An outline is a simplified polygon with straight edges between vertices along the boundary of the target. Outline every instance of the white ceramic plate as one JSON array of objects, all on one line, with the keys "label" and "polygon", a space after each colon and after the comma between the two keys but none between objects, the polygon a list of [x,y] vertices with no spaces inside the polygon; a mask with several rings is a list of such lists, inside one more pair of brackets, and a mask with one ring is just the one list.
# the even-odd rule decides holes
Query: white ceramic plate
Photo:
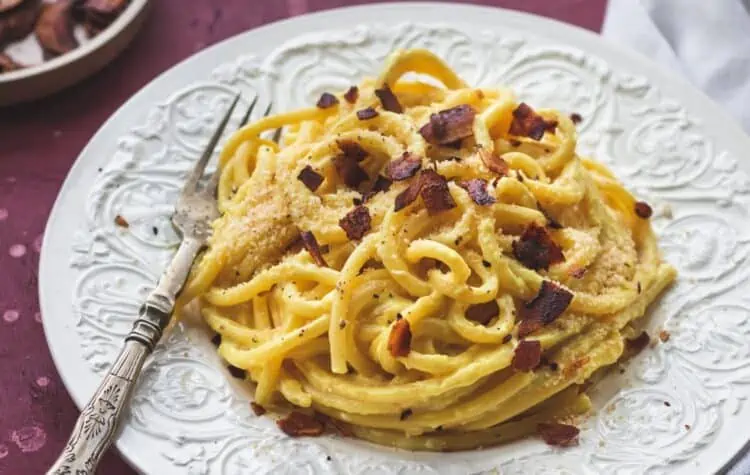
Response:
[{"label": "white ceramic plate", "polygon": [[[133,466],[146,473],[241,473],[462,474],[498,470],[503,473],[657,473],[708,474],[728,464],[748,440],[750,380],[750,244],[748,163],[737,160],[750,150],[750,141],[726,115],[700,93],[646,61],[608,44],[594,34],[542,18],[496,9],[440,4],[404,4],[357,7],[300,17],[247,32],[196,55],[159,77],[122,107],[96,134],[71,170],[49,220],[42,254],[40,292],[45,329],[56,365],[78,407],[90,397],[131,324],[143,295],[153,284],[177,241],[168,221],[179,185],[234,91],[257,91],[280,109],[313,103],[323,90],[341,90],[379,68],[384,57],[395,47],[427,46],[453,64],[470,83],[510,84],[530,103],[582,114],[580,149],[611,165],[635,194],[656,207],[655,225],[668,260],[680,269],[679,281],[650,312],[650,334],[666,327],[672,338],[643,353],[624,373],[611,376],[594,393],[596,412],[584,423],[580,446],[559,451],[533,439],[485,450],[446,454],[398,452],[358,441],[331,437],[291,439],[279,432],[270,418],[252,416],[246,391],[226,374],[202,330],[182,326],[161,344],[142,379],[117,447]],[[121,214],[132,224],[128,230],[117,229],[114,215]]]},{"label": "white ceramic plate", "polygon": [[15,59],[21,63],[34,65],[16,71],[0,74],[0,106],[27,101],[49,95],[73,84],[87,77],[102,68],[118,55],[132,40],[145,19],[149,4],[148,0],[131,0],[125,10],[116,18],[114,22],[95,37],[87,40],[80,27],[76,32],[81,45],[70,52],[40,63],[42,54],[41,49],[32,34],[24,40],[9,46],[6,51]]}]

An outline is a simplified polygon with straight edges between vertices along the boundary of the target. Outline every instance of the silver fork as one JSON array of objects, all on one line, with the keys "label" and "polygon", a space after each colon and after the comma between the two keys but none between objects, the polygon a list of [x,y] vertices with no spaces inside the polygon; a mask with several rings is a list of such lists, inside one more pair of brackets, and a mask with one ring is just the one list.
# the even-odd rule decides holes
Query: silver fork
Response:
[{"label": "silver fork", "polygon": [[[237,95],[211,138],[206,148],[188,177],[179,197],[172,220],[173,225],[182,237],[181,244],[154,289],[147,297],[130,332],[126,337],[121,352],[93,396],[82,410],[64,450],[46,474],[58,475],[73,474],[80,475],[93,474],[106,449],[114,442],[118,426],[147,356],[152,352],[169,322],[177,296],[184,284],[191,266],[198,253],[203,249],[211,232],[211,223],[218,215],[215,193],[218,181],[218,170],[204,187],[199,183],[206,167],[239,99]],[[257,96],[250,105],[242,121],[242,126],[246,123],[257,101]],[[278,142],[280,128],[273,137]],[[264,115],[269,114],[271,107],[270,103]]]}]

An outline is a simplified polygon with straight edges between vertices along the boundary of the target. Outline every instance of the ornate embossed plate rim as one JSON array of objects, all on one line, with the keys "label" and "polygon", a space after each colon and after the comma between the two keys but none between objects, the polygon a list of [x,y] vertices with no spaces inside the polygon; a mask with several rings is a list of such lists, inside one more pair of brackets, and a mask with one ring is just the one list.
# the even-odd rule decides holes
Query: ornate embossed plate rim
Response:
[{"label": "ornate embossed plate rim", "polygon": [[[66,277],[73,274],[68,265],[71,231],[83,222],[80,211],[88,191],[86,184],[93,182],[97,167],[105,165],[107,152],[112,151],[112,141],[126,134],[133,125],[139,111],[160,102],[174,91],[188,85],[193,77],[207,77],[206,72],[252,49],[262,57],[281,43],[295,36],[311,32],[351,28],[358,23],[381,22],[400,22],[419,17],[419,23],[443,23],[446,19],[459,18],[458,25],[472,25],[490,29],[508,26],[569,45],[605,60],[619,68],[645,76],[658,88],[669,91],[671,97],[677,98],[687,109],[707,118],[705,128],[713,139],[738,157],[750,143],[739,127],[701,93],[640,57],[607,43],[592,33],[571,26],[525,14],[483,7],[436,4],[400,4],[355,7],[318,13],[276,23],[237,36],[206,50],[164,73],[130,100],[100,129],[87,146],[68,175],[50,216],[45,237],[40,268],[40,299],[48,342],[58,369],[76,404],[81,407],[97,385],[99,378],[88,366],[81,356],[69,300],[70,293]],[[143,452],[136,432],[126,428],[117,446],[132,465],[145,472],[166,473],[170,467],[159,457]],[[739,450],[741,441],[737,441],[731,451],[722,451],[702,460],[700,470],[718,470]],[[740,165],[747,170],[748,164]]]}]

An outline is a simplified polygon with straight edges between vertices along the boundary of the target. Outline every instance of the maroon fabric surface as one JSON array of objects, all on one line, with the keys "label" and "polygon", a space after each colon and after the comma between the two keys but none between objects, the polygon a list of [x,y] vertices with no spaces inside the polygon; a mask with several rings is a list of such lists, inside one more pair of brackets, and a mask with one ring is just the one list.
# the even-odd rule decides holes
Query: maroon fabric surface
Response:
[{"label": "maroon fabric surface", "polygon": [[[37,297],[37,274],[41,236],[51,206],[69,168],[82,148],[97,129],[121,104],[158,74],[204,47],[254,27],[307,12],[374,1],[322,0],[160,0],[154,1],[150,16],[141,32],[129,49],[99,73],[72,88],[34,103],[0,110],[0,316],[0,474],[42,474],[61,450],[78,414],[53,365],[44,339]],[[598,31],[602,23],[606,0],[485,0],[458,2],[482,4],[521,10],[547,16]],[[135,473],[117,454],[111,451],[104,459],[99,472],[114,475]]]}]

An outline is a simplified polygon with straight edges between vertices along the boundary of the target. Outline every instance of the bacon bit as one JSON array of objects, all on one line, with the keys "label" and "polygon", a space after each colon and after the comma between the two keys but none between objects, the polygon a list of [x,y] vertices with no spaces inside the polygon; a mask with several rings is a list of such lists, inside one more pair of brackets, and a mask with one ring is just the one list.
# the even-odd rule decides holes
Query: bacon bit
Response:
[{"label": "bacon bit", "polygon": [[371,218],[367,206],[359,205],[345,215],[339,222],[339,226],[343,229],[350,240],[360,240],[371,228]]},{"label": "bacon bit", "polygon": [[669,341],[671,335],[670,334],[667,330],[661,330],[659,334],[659,338],[662,343],[667,343],[665,342]]},{"label": "bacon bit", "polygon": [[367,157],[368,153],[359,143],[353,140],[337,140],[336,143],[339,148],[345,156],[354,161],[359,162],[363,160]]},{"label": "bacon bit", "polygon": [[560,423],[539,423],[537,426],[538,433],[547,444],[552,446],[565,447],[573,446],[578,444],[579,429],[574,426]]},{"label": "bacon bit", "polygon": [[541,343],[536,340],[524,340],[519,342],[519,343],[515,350],[511,365],[514,370],[522,372],[526,372],[534,370],[540,365],[542,352]]},{"label": "bacon bit", "polygon": [[537,207],[540,212],[544,215],[547,222],[547,226],[553,229],[562,229],[563,225],[554,218],[543,208],[537,202]]},{"label": "bacon bit", "polygon": [[346,92],[344,95],[345,100],[350,103],[352,104],[356,103],[357,100],[359,96],[358,86],[351,86]]},{"label": "bacon bit", "polygon": [[583,121],[583,117],[578,113],[575,113],[575,112],[569,115],[571,120],[574,124],[578,124],[582,122]]},{"label": "bacon bit", "polygon": [[551,264],[562,262],[565,260],[562,250],[552,239],[548,231],[544,228],[532,222],[524,231],[520,238],[512,243],[513,254],[517,260],[530,269],[538,270],[542,269],[547,270]]},{"label": "bacon bit", "polygon": [[261,416],[267,412],[265,408],[258,404],[254,402],[250,402],[250,406],[253,412],[256,416]]},{"label": "bacon bit", "polygon": [[586,272],[586,268],[577,268],[571,271],[570,272],[570,276],[574,278],[579,279],[583,278]]},{"label": "bacon bit", "polygon": [[479,205],[490,205],[496,202],[495,198],[487,192],[487,182],[483,179],[478,178],[459,182],[458,185],[465,189],[474,202]]},{"label": "bacon bit", "polygon": [[367,107],[356,112],[357,118],[360,120],[368,120],[376,117],[380,114],[375,109],[371,107]]},{"label": "bacon bit", "polygon": [[386,167],[385,173],[388,178],[394,181],[401,181],[413,177],[421,167],[422,162],[421,158],[409,152],[404,152],[401,157],[388,163]]},{"label": "bacon bit", "polygon": [[422,185],[420,194],[425,204],[429,215],[433,215],[456,207],[456,204],[450,193],[446,179],[435,171],[431,169],[421,171]]},{"label": "bacon bit", "polygon": [[303,231],[300,236],[305,249],[308,251],[317,265],[323,267],[328,267],[328,266],[322,255],[320,247],[314,235],[311,231]]},{"label": "bacon bit", "polygon": [[388,347],[390,354],[394,357],[404,357],[409,355],[412,336],[408,320],[401,318],[396,321],[391,330],[388,341]]},{"label": "bacon bit", "polygon": [[297,177],[310,191],[315,192],[324,180],[323,176],[316,172],[310,165],[306,165],[300,172]]},{"label": "bacon bit", "polygon": [[399,211],[414,202],[419,195],[423,184],[422,176],[420,174],[416,179],[412,180],[407,188],[396,196],[394,210]]},{"label": "bacon bit", "polygon": [[513,119],[509,131],[510,134],[518,136],[527,136],[535,140],[540,140],[543,136],[545,131],[554,132],[557,125],[557,121],[547,121],[533,110],[530,106],[522,102],[518,106],[512,113]]},{"label": "bacon bit", "polygon": [[509,171],[509,167],[506,161],[494,152],[492,152],[482,149],[479,153],[480,158],[485,165],[489,170],[502,176],[507,176]]},{"label": "bacon bit", "polygon": [[115,224],[119,226],[124,228],[128,228],[129,224],[127,220],[122,216],[118,214],[118,215],[115,216],[114,220]]},{"label": "bacon bit", "polygon": [[[473,135],[473,124],[476,112],[470,105],[462,104],[446,110],[440,111],[436,114],[431,114],[429,122],[420,128],[419,132],[427,142],[437,145],[449,145]],[[460,141],[458,145],[460,148]]]},{"label": "bacon bit", "polygon": [[639,354],[642,350],[646,348],[650,342],[650,337],[646,331],[642,331],[640,335],[634,339],[628,339],[625,341],[628,352],[631,357]]},{"label": "bacon bit", "polygon": [[343,422],[318,412],[313,415],[315,419],[325,426],[329,425],[337,432],[343,437],[353,437],[354,435],[348,427]]},{"label": "bacon bit", "polygon": [[315,418],[301,412],[293,411],[284,418],[277,421],[277,425],[283,432],[292,437],[307,436],[318,436],[322,434],[324,430],[324,424]]},{"label": "bacon bit", "polygon": [[371,190],[364,194],[362,201],[363,203],[369,200],[379,192],[383,191],[384,192],[389,190],[392,184],[391,180],[379,174],[373,185]]},{"label": "bacon bit", "polygon": [[652,216],[653,212],[651,206],[645,202],[641,201],[636,201],[634,209],[636,215],[643,219],[648,219]]},{"label": "bacon bit", "polygon": [[406,408],[400,415],[400,419],[401,421],[405,420],[413,414],[413,411],[414,410]]},{"label": "bacon bit", "polygon": [[494,299],[485,303],[470,305],[466,312],[466,318],[482,325],[486,325],[494,318],[499,315],[500,308]]},{"label": "bacon bit", "polygon": [[356,189],[365,181],[369,178],[367,174],[357,163],[356,159],[352,159],[350,155],[343,154],[335,157],[333,161],[339,176],[341,177],[345,184],[351,188]]},{"label": "bacon bit", "polygon": [[338,98],[332,94],[327,92],[323,92],[316,104],[317,108],[326,109],[332,107],[338,104],[339,102]]},{"label": "bacon bit", "polygon": [[521,314],[522,320],[518,327],[518,337],[521,338],[531,333],[552,322],[563,313],[570,303],[574,294],[552,281],[544,280],[535,298],[521,306]]},{"label": "bacon bit", "polygon": [[383,108],[388,111],[396,113],[402,113],[403,109],[398,99],[387,84],[380,89],[375,89],[374,92],[379,99]]}]

